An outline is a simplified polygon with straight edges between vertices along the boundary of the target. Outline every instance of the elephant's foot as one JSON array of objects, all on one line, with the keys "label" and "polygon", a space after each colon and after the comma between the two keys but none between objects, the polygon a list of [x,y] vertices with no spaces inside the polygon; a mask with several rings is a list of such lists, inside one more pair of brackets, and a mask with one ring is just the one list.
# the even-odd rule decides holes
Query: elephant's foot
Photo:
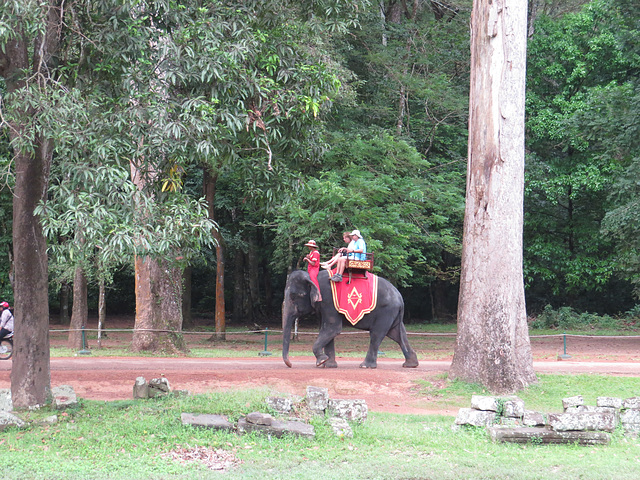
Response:
[{"label": "elephant's foot", "polygon": [[325,366],[325,364],[329,359],[328,355],[322,354],[317,357],[316,365],[317,367],[324,366]]},{"label": "elephant's foot", "polygon": [[337,368],[338,366],[337,362],[334,360],[330,360],[324,363],[324,367],[329,368]]},{"label": "elephant's foot", "polygon": [[364,362],[361,363],[359,367],[362,368],[374,369],[377,368],[377,363],[373,363],[364,361]]},{"label": "elephant's foot", "polygon": [[415,368],[419,366],[419,362],[418,362],[417,358],[411,358],[413,359],[408,359],[403,363],[402,367],[407,368]]}]

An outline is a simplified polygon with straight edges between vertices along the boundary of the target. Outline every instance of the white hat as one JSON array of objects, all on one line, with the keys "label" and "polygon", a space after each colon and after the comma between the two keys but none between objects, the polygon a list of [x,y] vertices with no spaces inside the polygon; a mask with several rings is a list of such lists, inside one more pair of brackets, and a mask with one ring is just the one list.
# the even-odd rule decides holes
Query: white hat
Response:
[{"label": "white hat", "polygon": [[313,240],[309,240],[309,242],[305,244],[305,246],[312,247],[313,247],[317,248],[317,245],[315,241]]},{"label": "white hat", "polygon": [[354,230],[349,234],[351,235],[355,235],[360,238],[363,238],[362,235],[361,235],[359,230],[356,229]]}]

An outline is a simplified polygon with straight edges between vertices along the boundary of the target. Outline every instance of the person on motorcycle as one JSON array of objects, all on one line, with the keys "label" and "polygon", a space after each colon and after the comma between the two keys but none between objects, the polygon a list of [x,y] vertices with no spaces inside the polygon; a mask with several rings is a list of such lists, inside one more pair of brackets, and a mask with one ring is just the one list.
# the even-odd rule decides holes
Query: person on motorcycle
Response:
[{"label": "person on motorcycle", "polygon": [[0,303],[0,340],[13,332],[14,328],[14,318],[9,308],[9,304],[5,301]]}]

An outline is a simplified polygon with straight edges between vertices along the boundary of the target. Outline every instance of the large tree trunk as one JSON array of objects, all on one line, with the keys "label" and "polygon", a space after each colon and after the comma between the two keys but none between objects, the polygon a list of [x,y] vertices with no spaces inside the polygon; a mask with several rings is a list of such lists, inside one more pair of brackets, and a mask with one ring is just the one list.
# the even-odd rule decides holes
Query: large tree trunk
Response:
[{"label": "large tree trunk", "polygon": [[[133,351],[160,351],[166,353],[175,353],[188,350],[182,334],[182,272],[180,268],[170,266],[166,260],[158,260],[147,257],[135,257],[135,276],[136,315],[132,345]],[[135,165],[130,163],[131,177],[138,189],[143,189],[146,181],[142,173]],[[153,169],[151,165],[148,175],[154,175]],[[140,216],[144,218],[146,212],[140,212]]]},{"label": "large tree trunk", "polygon": [[180,268],[170,267],[166,261],[137,257],[135,261],[136,318],[132,343],[132,350],[137,351],[160,351],[166,353],[177,353],[187,349],[184,339],[180,333],[182,329],[182,272]]},{"label": "large tree trunk", "polygon": [[68,343],[69,348],[79,350],[84,348],[82,336],[82,327],[85,326],[88,317],[87,280],[84,270],[79,266],[75,271],[73,289],[73,302]]},{"label": "large tree trunk", "polygon": [[[45,239],[39,219],[33,212],[38,203],[46,198],[52,154],[52,143],[32,127],[9,119],[9,133],[12,142],[19,144],[31,136],[31,145],[16,148],[14,153],[15,183],[13,206],[13,240],[15,275],[14,279],[15,339],[11,373],[12,404],[17,408],[25,408],[46,404],[49,397],[51,388],[50,373],[48,275],[48,263]],[[5,80],[7,93],[21,96],[19,92],[27,86],[27,77],[38,83],[41,90],[46,90],[50,71],[47,64],[58,51],[62,9],[58,8],[57,2],[52,1],[39,8],[43,30],[36,35],[32,45],[22,23],[7,26],[14,34],[0,51],[0,74]],[[36,110],[32,107],[17,107],[12,117],[35,120]],[[34,53],[29,59],[28,50]]]},{"label": "large tree trunk", "polygon": [[13,210],[13,237],[15,268],[14,304],[15,310],[15,327],[14,352],[11,371],[11,388],[13,405],[17,408],[26,408],[46,404],[50,395],[51,383],[50,370],[48,282],[48,263],[46,243],[39,220],[33,211],[46,192],[51,155],[49,142],[43,140],[32,155],[20,154],[15,156],[16,177]]},{"label": "large tree trunk", "polygon": [[452,376],[469,382],[479,383],[496,393],[514,392],[536,381],[527,326],[522,265],[523,257],[524,111],[527,10],[527,0],[475,0],[472,18],[470,115],[469,124],[469,150],[460,293],[458,311],[458,333],[451,369]]}]

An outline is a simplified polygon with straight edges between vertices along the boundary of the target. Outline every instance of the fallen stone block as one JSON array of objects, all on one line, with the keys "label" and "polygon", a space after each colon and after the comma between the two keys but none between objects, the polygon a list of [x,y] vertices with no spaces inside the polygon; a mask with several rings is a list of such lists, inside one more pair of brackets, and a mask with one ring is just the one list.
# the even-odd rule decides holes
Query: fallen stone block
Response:
[{"label": "fallen stone block", "polygon": [[632,397],[623,400],[622,408],[625,409],[640,409],[640,397]]},{"label": "fallen stone block", "polygon": [[140,376],[136,378],[133,388],[133,399],[149,399],[149,389],[148,384],[145,377]]},{"label": "fallen stone block", "polygon": [[496,420],[496,412],[490,411],[483,411],[470,408],[460,408],[455,420],[455,424],[458,425],[485,426],[489,426],[494,424]]},{"label": "fallen stone block", "polygon": [[247,421],[252,424],[259,425],[263,425],[267,426],[272,425],[274,419],[271,415],[258,412],[252,412],[245,417]]},{"label": "fallen stone block", "polygon": [[170,392],[170,387],[169,382],[167,378],[162,377],[160,378],[155,378],[150,380],[148,386],[148,394],[149,398],[153,398],[166,395]]},{"label": "fallen stone block", "polygon": [[535,411],[525,410],[523,418],[523,425],[525,426],[534,427],[539,426],[543,426],[547,424],[547,420],[545,415],[540,412]]},{"label": "fallen stone block", "polygon": [[264,425],[254,424],[247,421],[246,417],[242,417],[238,421],[237,427],[238,433],[246,433],[255,432],[274,436],[279,438],[286,434],[289,434],[309,438],[314,438],[315,436],[314,426],[298,421],[279,421],[274,419],[271,425]]},{"label": "fallen stone block", "polygon": [[549,414],[548,421],[550,427],[556,431],[599,431],[612,432],[615,428],[617,424],[617,418],[615,414],[607,413],[585,412],[587,413],[575,413]]},{"label": "fallen stone block", "polygon": [[9,412],[13,411],[12,399],[11,394],[11,389],[0,389],[0,411],[4,411]]},{"label": "fallen stone block", "polygon": [[596,404],[599,407],[608,407],[618,409],[622,408],[622,403],[623,403],[621,398],[613,397],[597,397]]},{"label": "fallen stone block", "polygon": [[347,421],[343,418],[335,417],[330,417],[328,421],[335,435],[339,437],[344,437],[353,438],[353,432],[351,427]]},{"label": "fallen stone block", "polygon": [[51,392],[54,409],[63,409],[76,406],[78,402],[76,394],[72,386],[68,385],[63,385],[56,387],[52,387]]},{"label": "fallen stone block", "polygon": [[473,395],[471,401],[471,408],[484,411],[489,411],[498,412],[501,416],[520,418],[524,415],[525,408],[524,401],[515,396],[505,396],[501,397]]},{"label": "fallen stone block", "polygon": [[604,432],[580,431],[556,431],[545,428],[526,427],[514,428],[489,427],[487,429],[493,442],[525,443],[538,444],[568,444],[591,445],[606,445],[610,443],[611,438],[609,434]]},{"label": "fallen stone block", "polygon": [[266,400],[267,405],[272,409],[279,413],[290,413],[293,409],[294,403],[293,399],[289,398],[281,397],[268,397]]},{"label": "fallen stone block", "polygon": [[26,425],[24,421],[12,413],[5,411],[0,411],[0,432],[10,427],[14,427],[21,428]]},{"label": "fallen stone block", "polygon": [[623,410],[620,414],[620,421],[623,425],[627,425],[634,424],[640,425],[640,409],[634,409],[629,409]]},{"label": "fallen stone block", "polygon": [[366,400],[329,399],[327,409],[331,415],[350,421],[361,423],[364,423],[368,414],[368,408]]},{"label": "fallen stone block", "polygon": [[189,425],[197,427],[208,428],[216,430],[220,430],[231,431],[235,430],[234,426],[224,415],[208,414],[203,414],[181,413],[181,420],[184,425]]},{"label": "fallen stone block", "polygon": [[316,413],[324,413],[328,405],[329,397],[328,390],[327,388],[308,386],[306,390],[306,396],[305,400],[307,405],[310,410]]},{"label": "fallen stone block", "polygon": [[563,408],[566,411],[568,408],[573,407],[580,406],[584,405],[584,400],[582,395],[576,395],[578,396],[569,397],[562,400]]}]

